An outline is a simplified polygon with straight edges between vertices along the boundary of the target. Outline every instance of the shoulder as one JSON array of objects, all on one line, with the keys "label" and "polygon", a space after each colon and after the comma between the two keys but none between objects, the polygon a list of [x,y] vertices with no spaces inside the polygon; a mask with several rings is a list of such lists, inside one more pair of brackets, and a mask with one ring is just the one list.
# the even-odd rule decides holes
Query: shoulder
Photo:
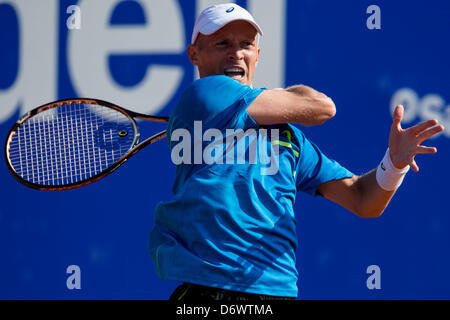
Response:
[{"label": "shoulder", "polygon": [[207,101],[211,99],[215,101],[222,99],[235,99],[240,96],[245,94],[247,91],[252,90],[249,86],[243,85],[237,81],[227,76],[223,75],[218,75],[216,76],[211,76],[199,79],[195,81],[184,91],[182,99],[194,100]]},{"label": "shoulder", "polygon": [[243,85],[237,81],[227,76],[223,75],[212,75],[214,76],[210,76],[199,79],[193,82],[189,88],[187,89],[193,90],[212,89],[225,87],[234,88],[238,88],[243,86],[245,85]]},{"label": "shoulder", "polygon": [[183,93],[179,101],[172,112],[172,116],[177,116],[187,120],[192,119],[202,119],[213,116],[226,110],[230,110],[236,107],[249,104],[252,96],[256,96],[261,90],[252,88],[224,75],[219,75],[202,78],[193,82]]}]

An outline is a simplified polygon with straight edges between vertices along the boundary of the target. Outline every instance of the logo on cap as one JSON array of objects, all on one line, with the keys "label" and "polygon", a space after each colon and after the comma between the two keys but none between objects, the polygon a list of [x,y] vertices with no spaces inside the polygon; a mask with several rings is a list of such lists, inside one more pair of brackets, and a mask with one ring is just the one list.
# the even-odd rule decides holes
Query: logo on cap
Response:
[{"label": "logo on cap", "polygon": [[234,7],[231,7],[225,11],[228,13],[231,13],[235,8]]}]

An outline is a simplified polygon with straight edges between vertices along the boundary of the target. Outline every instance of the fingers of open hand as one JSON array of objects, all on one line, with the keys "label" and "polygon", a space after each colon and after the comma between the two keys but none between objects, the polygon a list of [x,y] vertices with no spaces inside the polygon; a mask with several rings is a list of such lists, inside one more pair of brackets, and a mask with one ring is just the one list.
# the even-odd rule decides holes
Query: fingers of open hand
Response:
[{"label": "fingers of open hand", "polygon": [[429,120],[421,122],[409,128],[408,130],[413,132],[416,135],[418,135],[429,128],[433,127],[434,126],[438,123],[437,120],[433,119],[431,120]]},{"label": "fingers of open hand", "polygon": [[401,130],[401,122],[403,117],[404,109],[402,105],[397,105],[394,111],[393,116],[393,127],[397,129],[397,130]]},{"label": "fingers of open hand", "polygon": [[418,172],[419,170],[419,168],[416,162],[415,161],[414,157],[413,155],[410,159],[409,163],[410,167],[414,172]]},{"label": "fingers of open hand", "polygon": [[437,134],[441,133],[444,129],[445,128],[441,125],[436,126],[437,122],[436,120],[430,120],[430,123],[425,126],[425,125],[422,126],[424,127],[419,129],[421,130],[416,132],[417,136],[417,139],[419,144]]},{"label": "fingers of open hand", "polygon": [[408,163],[414,172],[418,172],[419,168],[415,160],[415,156],[418,154],[433,154],[437,152],[437,150],[435,147],[431,147],[419,145],[417,145],[414,149],[410,149],[409,154],[409,158]]},{"label": "fingers of open hand", "polygon": [[418,172],[419,168],[416,163],[414,157],[418,154],[433,154],[437,152],[437,148],[433,147],[424,146],[420,145],[422,142],[440,133],[444,130],[444,127],[441,125],[436,126],[437,122],[436,120],[430,120],[418,124],[410,129],[416,136],[415,141],[416,139],[416,147],[414,152],[410,159],[409,164],[411,168],[414,172]]},{"label": "fingers of open hand", "polygon": [[443,131],[443,126],[434,126],[432,121],[427,124],[423,123],[419,124],[421,128],[419,132],[421,132],[415,139],[415,147],[413,152],[410,158],[409,164],[411,168],[414,172],[418,172],[419,168],[416,163],[414,157],[418,154],[433,154],[437,152],[437,150],[435,147],[431,147],[419,145],[424,141]]},{"label": "fingers of open hand", "polygon": [[418,154],[433,154],[437,152],[437,148],[420,145],[425,141],[442,132],[445,128],[441,125],[438,125],[438,121],[434,119],[422,122],[412,127],[403,130],[399,125],[396,124],[396,120],[394,119],[393,127],[391,131],[389,146],[393,152],[394,156],[391,158],[396,160],[394,164],[400,168],[408,163],[414,172],[420,171],[414,158]]},{"label": "fingers of open hand", "polygon": [[435,147],[419,146],[418,146],[416,151],[415,154],[433,154],[437,152],[437,149]]}]

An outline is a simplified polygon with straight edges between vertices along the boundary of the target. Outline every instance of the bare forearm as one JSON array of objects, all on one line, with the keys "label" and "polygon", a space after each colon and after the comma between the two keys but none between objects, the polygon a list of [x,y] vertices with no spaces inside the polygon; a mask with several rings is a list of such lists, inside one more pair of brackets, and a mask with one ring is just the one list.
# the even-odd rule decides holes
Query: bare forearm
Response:
[{"label": "bare forearm", "polygon": [[395,192],[396,191],[384,191],[378,184],[376,177],[376,169],[375,169],[361,176],[354,176],[351,178],[330,181],[319,186],[318,190],[321,195],[328,199],[333,201],[357,215],[361,217],[378,217],[383,213]]},{"label": "bare forearm", "polygon": [[333,117],[336,113],[336,108],[333,100],[324,94],[308,86],[302,85],[296,85],[284,89],[289,92],[293,93],[299,97],[303,103],[298,104],[303,107],[304,112],[297,114],[301,117],[297,117],[296,122],[305,125],[313,125],[322,124],[326,121]]},{"label": "bare forearm", "polygon": [[288,87],[284,90],[291,92],[292,92],[305,97],[324,98],[328,98],[329,100],[329,97],[322,93],[308,86],[304,85],[294,85],[289,87]]},{"label": "bare forearm", "polygon": [[386,191],[380,187],[376,179],[376,168],[363,176],[359,176],[354,183],[354,187],[358,195],[358,199],[357,204],[355,207],[355,212],[358,216],[363,217],[377,217],[381,215],[384,211],[395,193],[396,190],[392,191]]},{"label": "bare forearm", "polygon": [[247,111],[259,125],[267,125],[285,123],[296,123],[305,126],[310,126],[322,124],[334,116],[336,112],[335,106],[332,100],[325,95],[309,87],[299,85],[280,90],[267,90],[261,93],[249,107]]}]

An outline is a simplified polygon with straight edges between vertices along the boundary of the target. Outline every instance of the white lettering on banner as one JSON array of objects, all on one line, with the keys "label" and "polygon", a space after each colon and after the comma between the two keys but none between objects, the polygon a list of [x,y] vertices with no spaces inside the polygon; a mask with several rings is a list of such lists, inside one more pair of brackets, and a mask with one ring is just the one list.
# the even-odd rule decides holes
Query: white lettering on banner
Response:
[{"label": "white lettering on banner", "polygon": [[[285,47],[286,19],[287,12],[286,5],[286,0],[247,0],[247,7],[263,30],[264,35],[260,40],[261,54],[255,74],[254,82],[253,83],[255,87],[278,88],[285,86],[285,55],[286,45]],[[210,6],[219,4],[225,2],[221,0],[197,0],[197,17],[202,10]],[[198,71],[194,76],[198,79]]]},{"label": "white lettering on banner", "polygon": [[78,3],[83,13],[83,28],[81,32],[70,32],[68,36],[68,65],[73,85],[79,95],[86,96],[101,97],[142,113],[154,114],[165,106],[178,89],[184,71],[182,66],[174,66],[152,65],[148,67],[145,77],[139,84],[131,88],[121,87],[112,79],[107,61],[110,54],[181,54],[185,49],[183,18],[178,2],[174,0],[161,0],[157,1],[143,0],[138,1],[146,15],[147,23],[143,25],[123,26],[109,26],[108,24],[113,10],[120,0],[87,1],[83,0]]},{"label": "white lettering on banner", "polygon": [[[18,36],[19,40],[18,72],[15,80],[8,89],[0,89],[0,123],[10,118],[18,106],[22,106],[20,115],[37,106],[58,99],[58,61],[66,63],[71,81],[77,95],[105,99],[142,113],[155,114],[164,107],[177,91],[185,71],[183,65],[150,65],[141,81],[133,87],[123,87],[116,83],[111,74],[108,64],[108,56],[115,54],[144,55],[184,54],[186,46],[184,23],[179,0],[135,0],[143,9],[147,23],[143,25],[109,25],[112,12],[121,1],[115,0],[78,1],[76,8],[79,13],[83,13],[82,29],[67,32],[67,57],[58,57],[58,36],[60,28],[67,28],[67,23],[60,26],[58,14],[59,2],[55,0],[25,1],[17,0],[0,0],[0,4],[6,3],[12,6],[18,18],[19,26]],[[247,0],[247,7],[255,16],[266,34],[261,41],[261,58],[255,76],[254,86],[271,88],[284,87],[286,0],[275,1],[267,0]],[[222,1],[210,0],[197,0],[196,4],[197,10]],[[78,27],[77,21],[70,19],[70,27]]]},{"label": "white lettering on banner", "polygon": [[54,0],[29,1],[15,0],[0,0],[0,4],[6,3],[12,6],[17,16],[19,24],[19,31],[17,35],[19,39],[18,73],[15,82],[6,90],[0,89],[0,123],[10,118],[18,106],[22,106],[20,113],[22,114],[39,105],[56,99],[57,93],[57,67],[58,63],[57,56],[57,7]]},{"label": "white lettering on banner", "polygon": [[428,94],[420,99],[415,91],[409,88],[402,88],[395,92],[391,99],[390,108],[391,114],[393,114],[395,107],[400,104],[404,106],[404,116],[402,122],[409,123],[414,121],[418,116],[422,122],[431,119],[436,119],[440,124],[444,125],[444,131],[443,132],[432,137],[435,138],[443,134],[448,138],[450,138],[450,105],[445,106],[445,100],[440,95],[434,94]]}]

